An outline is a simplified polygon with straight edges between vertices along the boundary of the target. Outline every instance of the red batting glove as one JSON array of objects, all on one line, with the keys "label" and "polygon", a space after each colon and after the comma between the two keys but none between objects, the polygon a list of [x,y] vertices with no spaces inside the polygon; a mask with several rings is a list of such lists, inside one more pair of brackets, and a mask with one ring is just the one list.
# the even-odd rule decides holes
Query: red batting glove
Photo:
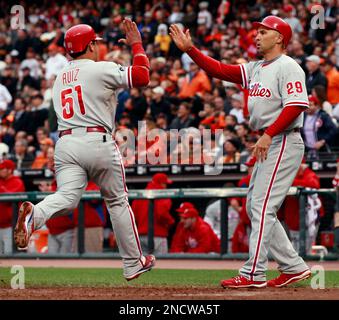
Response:
[{"label": "red batting glove", "polygon": [[333,178],[332,183],[334,188],[339,187],[339,175],[337,175]]}]

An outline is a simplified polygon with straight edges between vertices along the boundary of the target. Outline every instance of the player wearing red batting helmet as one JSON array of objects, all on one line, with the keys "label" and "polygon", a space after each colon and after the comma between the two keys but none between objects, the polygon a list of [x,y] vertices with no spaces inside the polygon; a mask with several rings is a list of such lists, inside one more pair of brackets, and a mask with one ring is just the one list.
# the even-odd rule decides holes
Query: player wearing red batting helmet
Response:
[{"label": "player wearing red batting helmet", "polygon": [[[178,48],[187,53],[209,76],[241,85],[249,90],[248,107],[250,117],[249,124],[252,130],[257,131],[262,135],[253,148],[253,155],[257,160],[253,168],[248,192],[246,205],[252,228],[249,243],[249,258],[241,269],[238,276],[231,279],[222,280],[221,284],[223,288],[274,287],[281,287],[308,278],[311,274],[309,268],[293,247],[284,229],[277,218],[277,211],[284,200],[297,172],[303,157],[305,147],[300,132],[300,128],[303,124],[303,112],[309,105],[305,81],[305,74],[297,62],[285,54],[285,49],[292,36],[292,30],[288,23],[276,16],[268,16],[261,22],[257,22],[252,25],[258,31],[255,39],[256,49],[264,59],[238,65],[230,65],[221,63],[201,53],[193,44],[189,31],[184,32],[176,25],[170,26],[170,34]],[[281,276],[266,282],[267,257],[269,250],[278,264]]]},{"label": "player wearing red batting helmet", "polygon": [[121,88],[144,87],[149,83],[149,61],[144,50],[140,33],[135,23],[126,18],[122,23],[126,38],[118,41],[132,48],[133,62],[131,66],[124,66],[108,61],[99,61],[99,49],[98,40],[102,40],[95,33],[92,27],[82,24],[71,27],[66,33],[64,43],[66,50],[72,58],[57,76],[53,86],[53,105],[58,121],[59,139],[56,144],[55,156],[56,179],[58,187],[56,193],[48,196],[38,204],[24,202],[20,207],[14,234],[14,238],[18,248],[23,249],[27,247],[30,237],[34,231],[42,227],[44,223],[54,216],[62,216],[76,208],[89,179],[98,185],[106,204],[123,261],[123,276],[129,281],[152,269],[155,263],[155,256],[143,254],[135,222],[134,215],[128,202],[128,192],[122,160],[120,152],[112,134],[115,130],[115,116],[117,105],[117,90]]},{"label": "player wearing red batting helmet", "polygon": [[283,37],[283,43],[286,48],[292,36],[292,30],[289,24],[282,19],[276,16],[269,16],[265,18],[264,18],[262,22],[255,22],[253,23],[253,27],[257,29],[260,27],[266,28],[272,30],[274,30],[280,33]]},{"label": "player wearing red batting helmet", "polygon": [[97,36],[93,28],[86,24],[80,24],[74,26],[67,30],[64,40],[64,46],[66,50],[69,54],[84,52],[91,41],[98,41],[103,39]]}]

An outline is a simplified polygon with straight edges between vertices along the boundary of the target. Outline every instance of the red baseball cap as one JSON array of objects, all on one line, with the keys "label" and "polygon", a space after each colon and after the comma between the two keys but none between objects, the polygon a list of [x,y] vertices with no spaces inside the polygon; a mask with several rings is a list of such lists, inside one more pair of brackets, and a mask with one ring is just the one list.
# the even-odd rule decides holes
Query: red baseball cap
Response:
[{"label": "red baseball cap", "polygon": [[0,162],[0,170],[3,169],[8,169],[15,170],[16,166],[14,162],[11,160],[6,159]]},{"label": "red baseball cap", "polygon": [[308,100],[309,98],[309,102],[312,102],[316,104],[319,104],[319,102],[318,98],[313,95],[309,95]]},{"label": "red baseball cap", "polygon": [[188,208],[184,210],[184,212],[179,214],[180,217],[185,218],[189,218],[198,217],[199,215],[199,211],[198,213],[197,209],[193,208]]},{"label": "red baseball cap", "polygon": [[164,173],[158,173],[154,175],[152,179],[153,182],[159,184],[172,184],[173,182],[173,181],[169,179],[167,175]]},{"label": "red baseball cap", "polygon": [[294,10],[294,9],[293,5],[289,4],[287,4],[283,6],[283,11],[288,12],[290,12]]},{"label": "red baseball cap", "polygon": [[192,203],[188,202],[184,202],[182,203],[181,203],[180,207],[176,210],[177,212],[182,213],[187,209],[193,209],[191,208],[195,209],[194,205]]}]

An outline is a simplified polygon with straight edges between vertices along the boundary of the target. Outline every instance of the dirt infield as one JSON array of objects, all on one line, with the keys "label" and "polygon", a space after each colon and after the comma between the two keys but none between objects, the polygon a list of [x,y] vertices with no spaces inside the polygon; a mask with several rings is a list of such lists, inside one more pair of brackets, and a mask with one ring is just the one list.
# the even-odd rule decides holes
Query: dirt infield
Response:
[{"label": "dirt infield", "polygon": [[0,289],[0,300],[76,300],[339,300],[339,288],[333,289],[314,290],[309,287],[305,288],[287,288],[273,289],[269,288],[261,289],[228,289],[205,287],[182,287],[178,288],[170,287],[115,287],[109,288],[97,287],[95,288],[71,287],[54,288],[33,288],[21,290],[5,289]]}]

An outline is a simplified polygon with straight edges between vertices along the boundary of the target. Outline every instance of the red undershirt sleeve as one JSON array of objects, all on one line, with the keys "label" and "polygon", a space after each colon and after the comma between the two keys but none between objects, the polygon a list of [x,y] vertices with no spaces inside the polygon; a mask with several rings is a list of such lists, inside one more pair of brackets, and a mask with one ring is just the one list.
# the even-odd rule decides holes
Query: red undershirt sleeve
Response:
[{"label": "red undershirt sleeve", "polygon": [[222,80],[231,82],[239,84],[243,84],[243,82],[240,65],[232,65],[224,64],[212,58],[205,55],[199,50],[193,46],[187,53],[199,67],[205,71],[209,76],[221,79]]},{"label": "red undershirt sleeve", "polygon": [[136,43],[132,45],[132,47],[133,61],[131,69],[131,80],[130,87],[142,87],[148,85],[148,84],[150,80],[149,72],[150,66],[149,60],[146,54],[142,45],[142,43]]},{"label": "red undershirt sleeve", "polygon": [[274,123],[268,127],[265,131],[265,133],[272,137],[273,137],[281,133],[287,129],[290,125],[306,108],[298,106],[286,106],[282,111]]}]

